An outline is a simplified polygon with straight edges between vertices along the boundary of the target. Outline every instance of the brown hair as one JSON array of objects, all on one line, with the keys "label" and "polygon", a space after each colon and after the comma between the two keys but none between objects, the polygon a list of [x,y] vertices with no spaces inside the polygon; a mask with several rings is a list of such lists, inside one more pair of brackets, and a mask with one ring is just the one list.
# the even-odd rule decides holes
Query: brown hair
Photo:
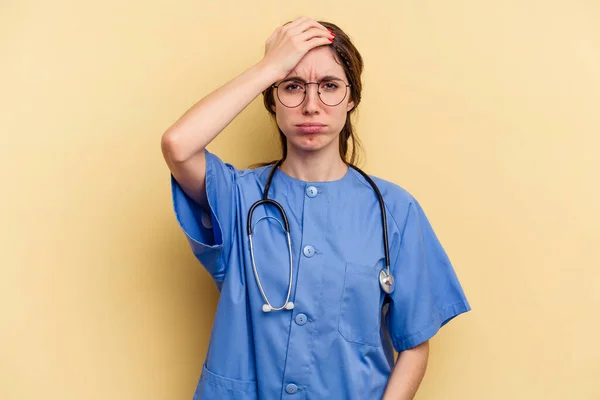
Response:
[{"label": "brown hair", "polygon": [[[350,84],[350,95],[349,99],[354,102],[354,106],[347,114],[346,122],[339,135],[339,152],[342,159],[347,164],[354,165],[358,162],[360,150],[362,146],[356,134],[351,118],[360,102],[362,89],[361,75],[363,70],[363,60],[360,54],[347,35],[343,30],[333,23],[322,21],[317,21],[326,28],[330,29],[336,35],[334,41],[329,45],[332,50],[336,62],[342,66]],[[273,88],[269,87],[262,93],[265,107],[274,119],[275,113],[272,108],[275,104]],[[287,158],[287,143],[285,135],[278,126],[280,143],[282,151],[282,159]],[[259,164],[255,166],[263,166],[275,163],[276,161]],[[351,151],[349,151],[348,144],[350,140],[352,145]]]}]

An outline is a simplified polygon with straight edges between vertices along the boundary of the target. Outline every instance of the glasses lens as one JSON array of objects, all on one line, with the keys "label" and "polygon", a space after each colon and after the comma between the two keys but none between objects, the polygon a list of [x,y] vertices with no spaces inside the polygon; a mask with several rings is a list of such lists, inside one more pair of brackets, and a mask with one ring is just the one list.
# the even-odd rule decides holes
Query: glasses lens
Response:
[{"label": "glasses lens", "polygon": [[[300,81],[291,80],[282,82],[278,87],[277,94],[279,100],[285,107],[297,107],[304,101],[305,95],[305,88],[304,83]],[[341,103],[344,99],[347,93],[347,88],[345,84],[342,80],[333,79],[331,80],[324,80],[319,85],[319,96],[322,102],[329,106],[335,106]]]},{"label": "glasses lens", "polygon": [[295,107],[301,104],[304,99],[305,94],[304,91],[304,83],[299,81],[285,81],[280,83],[277,90],[278,99],[284,106],[291,107]]},{"label": "glasses lens", "polygon": [[322,81],[319,86],[319,95],[323,103],[329,106],[334,106],[339,104],[345,99],[347,87],[343,81],[333,79],[335,80],[330,80]]}]

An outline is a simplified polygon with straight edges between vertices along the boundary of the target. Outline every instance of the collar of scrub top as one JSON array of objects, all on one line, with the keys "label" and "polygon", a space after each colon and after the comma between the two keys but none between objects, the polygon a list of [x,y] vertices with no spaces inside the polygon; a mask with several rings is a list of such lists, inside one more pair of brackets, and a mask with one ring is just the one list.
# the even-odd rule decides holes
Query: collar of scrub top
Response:
[{"label": "collar of scrub top", "polygon": [[[257,284],[265,302],[261,309],[265,312],[285,310],[292,310],[295,304],[289,300],[291,294],[293,275],[293,265],[291,243],[289,224],[285,211],[281,205],[274,200],[268,198],[268,194],[274,173],[279,167],[283,161],[283,159],[276,162],[271,170],[264,189],[263,198],[252,205],[248,213],[247,228],[250,245],[251,259],[254,273]],[[263,204],[273,204],[279,211],[283,220],[283,224],[275,218],[267,216],[260,219],[257,223],[261,220],[267,218],[275,219],[286,233],[288,245],[289,257],[289,273],[288,290],[284,304],[280,307],[275,307],[270,303],[262,286],[256,266],[253,248],[252,235],[252,216],[255,208]],[[353,168],[363,176],[368,182],[376,193],[380,207],[382,222],[382,230],[386,268],[381,270],[379,276],[380,285],[383,291],[388,294],[392,293],[394,289],[394,278],[390,271],[390,263],[387,226],[387,220],[383,198],[377,186],[371,178],[364,172],[354,165],[348,164],[348,166]]]}]

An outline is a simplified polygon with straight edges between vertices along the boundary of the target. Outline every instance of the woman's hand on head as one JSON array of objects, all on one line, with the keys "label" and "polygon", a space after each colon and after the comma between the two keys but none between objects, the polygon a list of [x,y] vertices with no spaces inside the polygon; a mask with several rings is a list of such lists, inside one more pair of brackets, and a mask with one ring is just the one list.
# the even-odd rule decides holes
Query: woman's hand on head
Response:
[{"label": "woman's hand on head", "polygon": [[280,80],[286,77],[310,50],[319,46],[331,44],[334,37],[328,29],[314,20],[307,17],[300,17],[292,22],[277,28],[266,41],[265,46],[265,54],[261,63],[275,73],[276,81]]}]

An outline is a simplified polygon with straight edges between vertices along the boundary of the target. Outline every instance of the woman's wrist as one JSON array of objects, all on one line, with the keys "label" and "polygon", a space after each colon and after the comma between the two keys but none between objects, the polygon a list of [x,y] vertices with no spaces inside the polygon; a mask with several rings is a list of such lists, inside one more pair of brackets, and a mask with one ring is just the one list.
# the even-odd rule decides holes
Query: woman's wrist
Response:
[{"label": "woman's wrist", "polygon": [[281,72],[276,69],[272,64],[268,64],[264,59],[257,63],[251,68],[254,72],[264,84],[265,89],[272,85],[280,79],[282,79]]}]

